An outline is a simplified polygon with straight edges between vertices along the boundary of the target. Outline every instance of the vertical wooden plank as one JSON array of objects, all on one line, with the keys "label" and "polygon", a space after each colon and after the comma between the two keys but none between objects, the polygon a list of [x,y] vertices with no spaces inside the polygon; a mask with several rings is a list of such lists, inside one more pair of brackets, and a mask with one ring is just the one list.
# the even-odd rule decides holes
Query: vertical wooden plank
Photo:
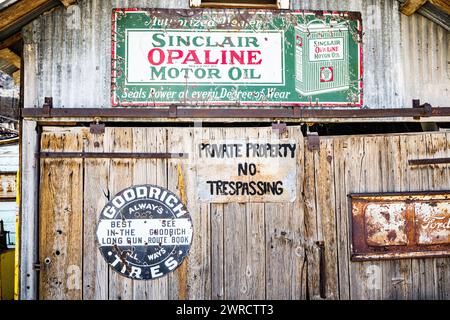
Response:
[{"label": "vertical wooden plank", "polygon": [[[416,260],[419,267],[418,269],[419,279],[419,294],[418,299],[435,300],[435,290],[434,286],[435,282],[435,268],[434,259],[426,258],[428,259],[422,259]],[[429,151],[432,151],[432,143],[430,134],[421,133],[418,143],[422,144],[415,146],[419,152],[416,159],[432,157]],[[420,190],[424,191],[431,190],[432,178],[432,173],[429,166],[423,166],[419,169],[420,175]]]},{"label": "vertical wooden plank", "polygon": [[241,203],[228,203],[224,205],[224,273],[225,295],[226,299],[244,299],[249,294],[246,280],[246,255],[247,251],[246,238],[246,234],[247,230],[246,225],[246,217],[247,213],[245,204]]},{"label": "vertical wooden plank", "polygon": [[[197,216],[197,212],[192,212],[190,205],[189,207],[185,204],[189,211],[193,224],[193,237],[189,253],[185,258],[180,266],[168,275],[169,293],[169,299],[174,300],[186,300],[188,295],[187,282],[189,261],[193,250],[192,246],[197,239],[196,236],[197,230],[197,223],[194,222],[194,216]],[[181,199],[179,187],[179,180],[181,177],[184,185],[184,175],[179,178],[178,169],[178,163],[181,167],[181,161],[174,159],[169,159],[167,166],[167,188],[175,194]],[[181,150],[184,136],[179,131],[184,130],[181,128],[168,128],[167,133],[167,148],[168,152],[185,152],[188,150]],[[188,138],[192,140],[192,133]],[[182,192],[186,192],[184,188]]]},{"label": "vertical wooden plank", "polygon": [[[373,137],[365,137],[357,136],[352,138],[352,142],[359,146],[359,153],[354,155],[356,158],[351,170],[352,174],[359,173],[358,181],[353,180],[350,187],[354,190],[357,189],[361,192],[377,192],[381,190],[383,178],[381,174],[384,170],[384,162],[381,161],[379,151],[381,148],[379,144],[379,138]],[[381,289],[383,264],[374,260],[369,262],[352,262],[354,280],[352,285],[358,287],[357,295],[352,299],[381,299],[382,287]]]},{"label": "vertical wooden plank", "polygon": [[[22,136],[20,136],[21,154],[22,161],[20,165],[21,183],[21,195],[28,195],[21,198],[20,237],[20,288],[19,292],[21,300],[37,299],[37,289],[39,285],[39,280],[36,273],[33,269],[33,263],[38,260],[37,250],[38,245],[36,241],[38,234],[38,203],[37,194],[39,177],[38,176],[38,161],[34,154],[39,149],[39,145],[36,121],[22,120],[21,125]],[[23,91],[24,107],[30,107],[37,106],[37,96],[38,54],[39,32],[33,32],[35,26],[39,23],[39,19],[36,20],[23,28],[23,65],[22,70],[26,70],[22,73],[23,81]]]},{"label": "vertical wooden plank", "polygon": [[[98,248],[96,233],[96,229],[99,217],[104,206],[109,201],[108,188],[108,180],[110,161],[109,159],[84,159],[84,195],[83,230],[84,234],[83,243],[83,281],[83,299],[90,300],[104,300],[108,298],[108,271],[109,267]],[[92,134],[85,128],[84,152],[107,152],[111,145],[110,134]]]},{"label": "vertical wooden plank", "polygon": [[[382,173],[383,177],[383,186],[382,191],[386,192],[403,191],[407,190],[407,181],[405,181],[403,167],[407,165],[406,152],[406,148],[402,148],[401,140],[401,136],[397,135],[388,135],[383,138],[382,146],[379,150],[380,153],[389,154],[389,157],[382,156],[382,161],[385,165]],[[411,260],[407,259],[400,259],[396,260],[383,261],[383,299],[398,300],[410,299],[412,290],[411,281],[412,274],[411,269]]]},{"label": "vertical wooden plank", "polygon": [[333,154],[334,172],[336,204],[335,208],[336,212],[337,242],[337,252],[339,276],[339,298],[345,300],[350,299],[350,284],[349,273],[350,263],[349,259],[350,255],[350,241],[349,228],[350,224],[349,219],[347,198],[346,173],[347,162],[343,153],[347,151],[348,143],[345,138],[341,138],[333,137]]},{"label": "vertical wooden plank", "polygon": [[[264,299],[265,295],[264,278],[265,280],[264,254],[265,250],[264,237],[264,205],[259,203],[246,204],[242,203],[232,203],[224,205],[224,254],[225,270],[224,268],[225,280],[225,290],[227,299]],[[267,129],[261,128],[256,129],[236,128],[227,130],[227,139],[241,139],[246,136],[247,141],[262,139],[268,139]]]},{"label": "vertical wooden plank", "polygon": [[[111,198],[120,191],[132,185],[133,173],[133,160],[129,159],[111,159],[109,171],[109,193]],[[109,267],[109,299],[116,300],[128,300],[133,298],[133,280],[123,276]],[[133,130],[130,128],[117,128],[106,128],[105,134],[109,134],[111,143],[111,152],[131,152],[133,149]]]},{"label": "vertical wooden plank", "polygon": [[[434,299],[449,299],[450,295],[450,277],[449,264],[450,258],[433,258],[434,265],[435,277],[433,286],[434,288]],[[450,186],[449,166],[444,164],[445,165],[433,165],[429,167],[430,172],[429,179],[430,190],[448,190]],[[429,135],[430,142],[428,151],[427,149],[428,158],[441,158],[449,156],[449,146],[447,137],[448,133],[434,133]]]},{"label": "vertical wooden plank", "polygon": [[[154,280],[146,284],[148,295],[148,299],[169,299],[169,276],[165,276]],[[156,152],[167,152],[167,128],[154,128],[147,132],[145,137],[147,140],[151,137],[150,152],[156,150]],[[168,184],[167,179],[167,159],[157,159],[156,161],[152,160],[147,165],[147,172],[150,172],[150,178],[152,175],[152,170],[155,175],[155,184],[162,186],[167,188]]]},{"label": "vertical wooden plank", "polygon": [[302,183],[303,189],[301,194],[303,197],[304,235],[305,242],[304,245],[304,261],[306,261],[306,266],[302,266],[306,275],[306,280],[307,286],[306,291],[306,298],[311,299],[320,298],[320,269],[319,252],[316,243],[318,239],[317,222],[317,213],[316,190],[317,185],[316,180],[316,174],[315,163],[317,156],[317,151],[311,151],[306,146],[306,141],[303,143],[298,143],[303,145],[304,155],[304,175]]},{"label": "vertical wooden plank", "polygon": [[196,176],[194,166],[194,152],[197,151],[195,142],[202,136],[202,127],[195,127],[189,130],[190,136],[186,135],[186,138],[183,144],[182,150],[188,150],[190,156],[188,160],[188,164],[183,172],[185,178],[186,196],[189,210],[193,213],[194,230],[198,230],[193,239],[193,245],[195,243],[193,250],[195,253],[189,261],[189,275],[188,282],[189,292],[188,299],[211,299],[211,244],[211,218],[210,205],[207,203],[198,203],[196,199]]},{"label": "vertical wooden plank", "polygon": [[[346,194],[352,193],[365,192],[365,177],[366,173],[362,164],[366,156],[366,140],[360,137],[350,136],[347,141],[348,145],[345,156],[346,158],[347,168],[346,175],[347,187]],[[378,283],[377,278],[380,271],[377,266],[369,262],[350,262],[350,299],[368,299],[375,294],[378,287]]]},{"label": "vertical wooden plank", "polygon": [[185,197],[186,204],[192,219],[194,232],[189,255],[184,260],[182,264],[170,275],[169,282],[169,299],[211,299],[210,248],[210,212],[208,204],[198,203],[195,197],[195,192],[196,178],[193,165],[194,155],[195,135],[201,135],[201,128],[170,128],[168,131],[168,152],[175,152],[173,153],[186,152],[190,154],[189,159],[170,159],[168,163],[168,188],[182,199]]},{"label": "vertical wooden plank", "polygon": [[[265,294],[264,278],[265,280],[264,264],[260,262],[265,260],[264,252],[265,250],[264,237],[264,205],[260,203],[229,203],[224,205],[224,215],[223,219],[224,223],[224,245],[223,249],[224,255],[224,282],[226,299],[264,299]],[[268,139],[266,129],[260,128],[255,129],[237,128],[227,129],[226,139],[241,139],[244,137],[248,140]]]},{"label": "vertical wooden plank", "polygon": [[[374,154],[365,168],[369,171],[369,176],[366,182],[366,191],[371,192],[382,192],[393,191],[393,186],[392,179],[395,179],[391,172],[391,154],[395,151],[389,148],[389,141],[393,136],[376,136],[369,138],[372,140],[368,152]],[[397,283],[392,281],[398,281],[394,276],[396,273],[396,261],[372,261],[373,265],[376,266],[374,270],[380,270],[381,279],[377,279],[379,278],[378,272],[375,278],[377,285],[375,286],[378,294],[376,299],[390,299]],[[369,163],[378,163],[378,166],[371,167]],[[378,283],[381,283],[381,288],[378,288]],[[376,182],[372,180],[375,178]]]},{"label": "vertical wooden plank", "polygon": [[[394,191],[408,191],[408,178],[406,174],[406,167],[408,166],[407,151],[407,145],[404,136],[400,135],[390,141],[392,146],[391,148],[396,150],[391,158],[393,174],[396,178],[396,186],[391,189]],[[414,275],[412,271],[412,259],[402,259],[397,262],[398,281],[394,280],[394,284],[398,292],[395,299],[412,300],[412,279]]]},{"label": "vertical wooden plank", "polygon": [[333,299],[339,299],[338,271],[337,256],[336,229],[335,190],[334,185],[333,144],[331,139],[321,139],[320,146],[318,153],[318,163],[316,163],[316,175],[318,183],[316,187],[317,206],[318,218],[319,240],[324,242],[324,262],[324,273],[320,280],[326,289],[322,298]]},{"label": "vertical wooden plank", "polygon": [[[304,188],[303,190],[305,177],[304,168],[305,167],[304,160],[304,141],[302,132],[300,126],[287,127],[287,131],[280,136],[283,138],[287,138],[295,140],[297,145],[297,155],[296,159],[297,171],[296,183],[297,189],[297,194],[294,202],[288,204],[289,210],[292,214],[293,230],[294,240],[291,253],[292,273],[291,271],[290,290],[290,299],[306,299],[307,295],[308,260],[306,252],[310,252],[309,256],[318,257],[314,252],[318,248],[306,238],[305,216],[303,200]],[[310,271],[317,272],[311,268]]]},{"label": "vertical wooden plank", "polygon": [[211,270],[212,292],[212,299],[221,300],[225,298],[224,281],[224,209],[224,204],[212,204],[211,207]]},{"label": "vertical wooden plank", "polygon": [[[156,184],[156,159],[133,159],[133,185],[148,184]],[[154,137],[154,128],[144,128],[138,127],[132,129],[133,143],[133,152],[137,153],[142,152],[155,152],[156,148],[155,144],[156,140]],[[141,280],[133,280],[133,300],[144,300],[149,298],[149,294],[147,284],[148,282],[149,286],[157,279],[149,281]]]},{"label": "vertical wooden plank", "polygon": [[[40,209],[40,260],[44,266],[40,273],[40,299],[82,299],[82,241],[83,167],[83,159],[42,159],[41,164]],[[57,129],[63,132],[49,133],[43,133],[41,145],[43,151],[66,151],[79,152],[83,149],[82,134],[78,129],[69,130]]]},{"label": "vertical wooden plank", "polygon": [[33,269],[33,264],[38,258],[36,250],[38,246],[36,242],[38,231],[38,201],[37,197],[38,183],[38,161],[34,154],[38,149],[38,135],[36,130],[37,124],[35,121],[22,120],[22,133],[21,140],[22,152],[21,156],[22,162],[20,165],[21,179],[21,195],[20,240],[20,300],[37,299],[37,289],[39,285],[39,280],[36,273]]},{"label": "vertical wooden plank", "polygon": [[[444,300],[450,300],[450,258],[440,258],[436,259],[437,279],[437,299]],[[450,190],[450,168],[447,164],[445,167],[445,175],[443,175],[442,183],[440,187],[442,189]],[[445,141],[445,146],[443,146],[442,155],[444,157],[450,157],[450,134],[448,131],[443,138]]]},{"label": "vertical wooden plank", "polygon": [[[426,299],[426,294],[425,287],[426,289],[427,268],[426,264],[429,259],[412,259],[412,272],[414,276],[412,279],[412,299]],[[425,191],[428,187],[428,172],[426,167],[420,166],[409,166],[408,176],[409,174],[409,191]],[[408,159],[415,159],[426,158],[426,153],[425,134],[415,134],[408,136],[407,142],[407,149]]]},{"label": "vertical wooden plank", "polygon": [[[248,299],[256,299],[261,300],[265,298],[266,294],[266,290],[265,281],[266,277],[265,272],[265,252],[266,248],[265,239],[265,205],[262,203],[246,203],[246,210],[245,224],[246,228],[246,236],[245,240],[246,250],[245,278],[247,293],[241,297]],[[273,130],[270,128],[245,128],[245,136],[249,142],[253,139],[269,140],[276,143],[279,135],[273,136]],[[240,136],[240,132],[236,132]]]},{"label": "vertical wooden plank", "polygon": [[[307,178],[303,171],[304,164],[303,159],[304,154],[303,147],[303,138],[299,127],[291,127],[282,137],[296,140],[298,149],[297,156],[297,196],[294,203],[265,203],[266,255],[266,299],[304,299],[308,296],[306,283],[312,279],[310,272],[313,274],[318,271],[318,264],[313,264],[317,255],[314,253],[315,246],[311,237],[307,237],[315,234],[315,227],[312,233],[308,235],[305,229],[310,228],[304,212],[304,200],[302,196],[303,186]],[[310,282],[310,284],[314,289],[314,284]]]},{"label": "vertical wooden plank", "polygon": [[[212,299],[225,299],[225,278],[224,271],[225,267],[224,262],[224,243],[225,239],[224,230],[224,204],[218,204],[210,203],[211,217],[211,280],[212,290],[211,295]],[[212,140],[220,140],[225,138],[225,128],[203,128],[201,138],[208,138]],[[195,140],[199,143],[199,138]]]},{"label": "vertical wooden plank", "polygon": [[[133,185],[144,184],[151,184],[166,187],[166,171],[165,160],[157,159],[140,159],[134,160],[133,173]],[[165,129],[149,127],[150,128],[142,128],[138,127],[133,129],[133,152],[166,152],[166,140]],[[168,280],[167,276],[148,281],[144,281],[134,280],[133,295],[133,300],[160,299],[168,299],[168,288],[167,284]]]}]

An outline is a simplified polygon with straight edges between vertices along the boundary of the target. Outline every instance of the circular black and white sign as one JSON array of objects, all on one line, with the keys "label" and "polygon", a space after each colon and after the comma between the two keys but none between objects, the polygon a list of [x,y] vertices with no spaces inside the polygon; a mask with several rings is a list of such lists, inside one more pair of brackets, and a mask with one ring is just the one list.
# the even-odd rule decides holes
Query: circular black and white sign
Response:
[{"label": "circular black and white sign", "polygon": [[96,232],[99,248],[103,256],[111,267],[122,275],[134,279],[148,280],[161,277],[177,268],[188,253],[192,241],[193,227],[189,213],[180,199],[170,191],[162,187],[153,185],[136,185],[123,190],[116,195],[106,204],[101,213]]}]

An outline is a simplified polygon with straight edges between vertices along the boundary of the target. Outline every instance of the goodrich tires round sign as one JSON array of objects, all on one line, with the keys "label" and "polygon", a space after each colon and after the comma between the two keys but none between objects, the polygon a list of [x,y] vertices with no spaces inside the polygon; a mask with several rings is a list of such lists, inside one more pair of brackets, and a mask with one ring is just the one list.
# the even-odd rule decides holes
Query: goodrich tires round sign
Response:
[{"label": "goodrich tires round sign", "polygon": [[107,262],[114,270],[129,278],[147,280],[161,277],[177,268],[188,253],[192,239],[193,228],[190,216],[186,208],[180,199],[170,191],[162,187],[153,185],[136,185],[123,190],[113,197],[102,210],[97,227],[97,239],[100,251]]}]

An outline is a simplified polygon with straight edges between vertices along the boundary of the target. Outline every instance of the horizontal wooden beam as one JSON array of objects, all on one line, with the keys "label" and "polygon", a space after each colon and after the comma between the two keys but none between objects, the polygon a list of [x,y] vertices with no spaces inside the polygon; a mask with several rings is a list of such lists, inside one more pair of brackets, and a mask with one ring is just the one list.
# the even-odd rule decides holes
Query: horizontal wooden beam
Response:
[{"label": "horizontal wooden beam", "polygon": [[5,48],[0,50],[0,58],[5,60],[9,63],[13,65],[17,68],[20,69],[21,67],[21,58],[8,48]]},{"label": "horizontal wooden beam", "polygon": [[96,152],[37,152],[34,156],[41,158],[83,158],[87,159],[104,158],[110,158],[133,159],[172,159],[170,158],[179,159],[187,159],[190,155],[187,153],[154,153],[136,152],[132,153],[122,152],[106,152],[102,153]]},{"label": "horizontal wooden beam", "polygon": [[208,108],[176,108],[176,111],[171,111],[170,108],[51,108],[47,110],[43,108],[25,108],[21,109],[22,117],[37,118],[43,117],[48,118],[52,117],[59,118],[99,117],[100,118],[110,117],[131,118],[170,118],[174,119],[205,118],[276,118],[299,119],[318,118],[331,119],[342,118],[347,119],[408,117],[446,117],[450,116],[450,108],[446,107],[420,108],[369,109],[309,109],[298,107],[292,108],[264,108],[258,109]]},{"label": "horizontal wooden beam", "polygon": [[400,7],[400,11],[404,14],[408,16],[412,15],[414,13],[424,5],[427,1],[428,0],[407,0],[406,2],[402,3]]},{"label": "horizontal wooden beam", "polygon": [[0,42],[0,50],[6,48],[10,47],[11,46],[20,41],[21,41],[22,37],[22,35],[20,31],[12,36]]},{"label": "horizontal wooden beam", "polygon": [[4,10],[0,12],[0,30],[8,26],[13,23],[17,20],[26,15],[32,11],[45,4],[49,0],[22,0],[13,4]]},{"label": "horizontal wooden beam", "polygon": [[60,1],[66,8],[72,5],[77,4],[77,0],[60,0]]},{"label": "horizontal wooden beam", "polygon": [[429,0],[429,2],[440,10],[449,15],[450,15],[450,1],[448,0]]},{"label": "horizontal wooden beam", "polygon": [[[0,12],[0,41],[3,41],[21,31],[23,27],[37,18],[42,14],[62,4],[59,0],[49,0],[45,1],[41,0],[21,0]],[[28,3],[29,7],[23,7]]]},{"label": "horizontal wooden beam", "polygon": [[20,82],[21,70],[18,70],[12,74],[12,77],[14,81],[15,85],[20,85]]}]

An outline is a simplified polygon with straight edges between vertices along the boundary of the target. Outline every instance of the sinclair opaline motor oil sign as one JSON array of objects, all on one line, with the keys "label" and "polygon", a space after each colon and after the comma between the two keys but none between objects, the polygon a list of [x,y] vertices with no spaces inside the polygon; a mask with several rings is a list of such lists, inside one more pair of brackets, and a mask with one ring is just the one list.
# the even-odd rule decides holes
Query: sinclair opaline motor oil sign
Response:
[{"label": "sinclair opaline motor oil sign", "polygon": [[112,106],[155,106],[168,105],[209,106],[213,105],[236,106],[362,106],[362,27],[359,13],[249,10],[207,10],[113,9],[112,55]]}]

